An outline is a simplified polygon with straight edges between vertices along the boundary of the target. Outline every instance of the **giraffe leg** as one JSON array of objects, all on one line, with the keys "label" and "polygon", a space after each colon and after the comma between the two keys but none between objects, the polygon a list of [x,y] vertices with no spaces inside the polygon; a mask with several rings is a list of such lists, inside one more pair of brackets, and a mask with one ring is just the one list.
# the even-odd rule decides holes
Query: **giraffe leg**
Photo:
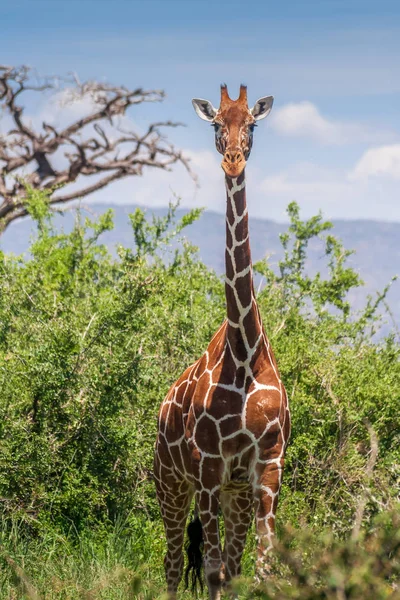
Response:
[{"label": "giraffe leg", "polygon": [[225,527],[225,541],[224,550],[225,578],[228,589],[230,581],[235,577],[239,576],[241,572],[241,560],[246,540],[247,533],[250,526],[253,509],[253,491],[249,488],[231,492],[225,492],[221,493],[221,506],[223,514]]},{"label": "giraffe leg", "polygon": [[219,501],[219,491],[209,491],[201,488],[196,494],[196,501],[203,530],[204,550],[204,571],[209,593],[210,600],[220,600],[222,586],[224,582],[224,569],[222,559],[218,519]]},{"label": "giraffe leg", "polygon": [[261,475],[256,483],[254,487],[255,513],[257,543],[256,581],[264,581],[269,576],[268,555],[273,545],[273,539],[275,532],[275,519],[278,500],[282,477],[283,463],[283,459],[274,459],[265,465]]},{"label": "giraffe leg", "polygon": [[165,481],[169,481],[170,485],[172,477],[164,477],[163,485],[156,481],[157,493],[164,525],[166,535],[167,547],[167,552],[164,559],[164,565],[166,577],[169,600],[175,600],[178,586],[182,578],[184,559],[182,550],[185,533],[187,519],[193,494],[193,488],[184,481],[175,481],[173,486],[166,488]]}]

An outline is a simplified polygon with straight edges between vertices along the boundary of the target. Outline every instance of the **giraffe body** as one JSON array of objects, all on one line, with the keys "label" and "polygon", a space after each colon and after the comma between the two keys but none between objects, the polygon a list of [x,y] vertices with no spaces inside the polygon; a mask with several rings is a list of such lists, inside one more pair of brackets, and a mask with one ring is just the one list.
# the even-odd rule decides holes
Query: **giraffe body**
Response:
[{"label": "giraffe body", "polygon": [[[165,527],[168,547],[165,563],[168,590],[171,598],[175,598],[183,569],[182,547],[186,523],[193,495],[203,530],[204,544],[204,570],[211,600],[219,600],[222,586],[240,573],[240,562],[254,506],[258,543],[256,572],[259,579],[264,579],[268,572],[266,556],[272,545],[275,517],[283,470],[284,454],[290,431],[290,416],[286,394],[269,341],[264,331],[253,288],[245,187],[244,165],[237,176],[232,176],[238,161],[243,163],[250,153],[251,141],[243,138],[236,118],[236,146],[224,150],[224,160],[230,160],[226,172],[227,207],[226,220],[226,282],[227,318],[216,333],[202,357],[189,367],[171,388],[160,408],[154,470],[157,492]],[[219,507],[223,514],[225,529],[225,546],[222,552],[218,523]],[[247,143],[247,153],[239,146],[238,138]],[[216,138],[217,148],[223,144],[223,140]]]}]

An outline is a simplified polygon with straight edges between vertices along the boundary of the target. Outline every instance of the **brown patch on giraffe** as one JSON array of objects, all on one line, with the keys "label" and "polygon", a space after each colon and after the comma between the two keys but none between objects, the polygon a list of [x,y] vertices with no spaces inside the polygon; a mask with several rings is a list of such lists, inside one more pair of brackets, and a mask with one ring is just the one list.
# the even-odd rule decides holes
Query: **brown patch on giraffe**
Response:
[{"label": "brown patch on giraffe", "polygon": [[[235,228],[234,234],[236,239],[240,241],[244,240],[247,235],[248,225],[248,214],[244,215],[246,208],[246,203],[242,201],[238,201],[240,202],[235,203],[237,218],[241,220],[237,224]],[[240,245],[243,247],[248,246],[249,248],[248,242],[246,242]]]},{"label": "brown patch on giraffe", "polygon": [[232,456],[241,453],[245,449],[253,444],[252,440],[245,432],[240,432],[233,437],[223,440],[222,445],[222,449],[224,456]]},{"label": "brown patch on giraffe", "polygon": [[[249,259],[248,255],[249,249],[247,243],[245,242],[236,247],[233,252],[233,257],[236,267],[236,271],[239,272],[243,270],[249,263]],[[243,236],[236,236],[236,239],[241,240]],[[240,222],[236,227],[236,233],[240,225],[242,225]]]},{"label": "brown patch on giraffe", "polygon": [[218,352],[218,354],[223,351],[224,345],[224,339],[226,327],[226,321],[223,321],[221,325],[212,338],[212,339],[208,346],[208,349],[212,349],[212,355],[214,351],[215,348]]},{"label": "brown patch on giraffe", "polygon": [[184,462],[185,471],[185,476],[187,480],[192,481],[191,473],[192,471],[192,461],[190,453],[188,448],[187,447],[184,449],[182,449],[182,454]]},{"label": "brown patch on giraffe", "polygon": [[279,372],[276,363],[275,357],[273,353],[272,348],[264,343],[261,343],[255,354],[254,354],[250,363],[250,368],[253,372],[254,375],[260,383],[267,383],[271,385],[276,385],[278,388],[279,380],[278,382]]},{"label": "brown patch on giraffe", "polygon": [[232,261],[230,254],[226,252],[225,262],[226,266],[226,276],[228,280],[233,280],[235,273],[234,267]]},{"label": "brown patch on giraffe", "polygon": [[257,384],[267,385],[276,388],[276,392],[279,393],[280,387],[280,383],[278,379],[277,379],[273,370],[268,368],[269,367],[260,369],[261,365],[261,360],[263,357],[263,352],[261,350],[259,354],[260,359],[254,367],[252,371],[252,377],[246,381],[246,390],[248,394],[253,394],[251,393],[257,392]]},{"label": "brown patch on giraffe", "polygon": [[169,447],[167,442],[163,434],[158,435],[157,446],[157,452],[160,462],[164,465],[166,465],[170,463],[170,459],[171,459],[169,451]]},{"label": "brown patch on giraffe", "polygon": [[264,493],[259,505],[258,516],[260,518],[265,518],[270,512],[273,505],[273,497],[268,494],[269,493]]},{"label": "brown patch on giraffe", "polygon": [[206,406],[206,412],[217,420],[228,414],[238,414],[241,412],[243,404],[243,399],[241,394],[237,392],[227,390],[217,386],[209,395]]},{"label": "brown patch on giraffe", "polygon": [[[234,215],[232,206],[230,201],[228,201],[227,205],[227,209],[226,218],[231,228],[235,221],[235,217]],[[226,244],[230,249],[232,245],[232,237],[229,238],[230,242],[228,245],[228,243]],[[231,182],[227,183],[230,191],[232,189]],[[226,229],[227,233],[231,236],[229,228],[227,227]]]},{"label": "brown patch on giraffe", "polygon": [[234,292],[231,286],[225,283],[225,292],[227,304],[228,312],[228,318],[234,323],[238,323],[240,315],[239,308],[238,308]]},{"label": "brown patch on giraffe", "polygon": [[170,403],[165,403],[161,405],[161,406],[158,418],[159,427],[161,431],[165,432],[167,417],[169,409]]},{"label": "brown patch on giraffe", "polygon": [[269,422],[275,419],[279,410],[280,396],[279,392],[274,390],[258,390],[249,397],[247,398],[246,407],[246,426],[255,436],[258,440],[263,435]]},{"label": "brown patch on giraffe", "polygon": [[219,364],[213,371],[212,376],[212,380],[213,384],[231,385],[234,383],[235,375],[235,364],[233,360],[231,352],[227,345],[224,356],[222,360]]},{"label": "brown patch on giraffe", "polygon": [[228,533],[232,533],[234,531],[234,527],[233,523],[229,520],[230,521],[225,522],[225,532]]},{"label": "brown patch on giraffe", "polygon": [[181,382],[177,387],[176,392],[172,398],[171,396],[171,400],[180,405],[182,405],[182,402],[184,397],[187,393],[188,388],[190,385],[190,380],[188,379],[186,380]]},{"label": "brown patch on giraffe", "polygon": [[191,405],[187,419],[186,425],[185,428],[185,439],[188,443],[192,436],[195,423],[196,423],[196,418],[195,418],[193,405]]},{"label": "brown patch on giraffe", "polygon": [[241,415],[231,416],[227,418],[220,421],[219,425],[222,438],[226,437],[231,434],[235,431],[241,430]]},{"label": "brown patch on giraffe", "polygon": [[230,230],[227,226],[226,231],[226,247],[230,249],[231,249],[233,242],[232,235]]},{"label": "brown patch on giraffe", "polygon": [[196,385],[196,389],[198,385],[201,377],[205,377],[203,376],[206,375],[205,370],[207,367],[208,357],[206,353],[198,360],[198,366],[195,372],[195,374],[197,378]]},{"label": "brown patch on giraffe", "polygon": [[182,414],[188,414],[190,410],[192,393],[192,390],[194,386],[194,382],[192,382],[188,388],[188,390],[184,396],[183,396],[181,404],[182,408]]},{"label": "brown patch on giraffe", "polygon": [[[285,445],[285,447],[290,437],[291,423],[290,412],[287,410],[284,411],[283,419],[284,423],[282,428],[284,439],[285,441],[286,439]],[[287,398],[286,401],[287,403]]]},{"label": "brown patch on giraffe", "polygon": [[275,531],[275,518],[271,516],[271,517],[268,518],[267,521],[270,531],[273,532]]},{"label": "brown patch on giraffe", "polygon": [[279,488],[279,477],[280,469],[276,463],[270,463],[266,465],[265,464],[265,468],[260,477],[260,483],[264,486],[269,488],[275,494]]},{"label": "brown patch on giraffe", "polygon": [[200,470],[201,454],[197,447],[193,447],[191,454],[191,466],[190,471],[192,475],[195,480],[200,481]]},{"label": "brown patch on giraffe", "polygon": [[239,523],[235,526],[235,533],[238,535],[243,535],[247,534],[248,528],[246,525],[243,525]]},{"label": "brown patch on giraffe", "polygon": [[242,335],[240,331],[236,329],[232,333],[229,339],[230,343],[231,350],[233,354],[237,361],[244,362],[247,357],[247,352],[245,344]]},{"label": "brown patch on giraffe", "polygon": [[219,440],[218,431],[216,425],[214,421],[208,417],[207,413],[204,414],[197,422],[195,433],[195,442],[199,449],[200,450],[209,454],[218,454],[218,438]]},{"label": "brown patch on giraffe", "polygon": [[247,376],[245,383],[244,388],[245,393],[248,394],[252,391],[254,390],[254,382],[255,380],[253,376]]},{"label": "brown patch on giraffe", "polygon": [[207,484],[210,489],[218,485],[221,481],[221,476],[223,469],[223,464],[221,458],[214,458],[205,456],[202,460],[202,469],[207,479]]},{"label": "brown patch on giraffe", "polygon": [[259,454],[260,460],[266,460],[273,455],[279,456],[279,449],[276,454],[276,449],[277,445],[280,448],[282,441],[281,429],[278,423],[276,423],[268,429],[268,431],[258,440],[260,453]]},{"label": "brown patch on giraffe", "polygon": [[239,367],[236,372],[235,383],[236,387],[240,388],[244,388],[244,381],[246,372],[244,367]]},{"label": "brown patch on giraffe", "polygon": [[171,532],[172,531],[176,528],[176,519],[175,517],[171,517],[165,516],[163,520],[164,520],[165,526],[166,524],[169,528]]},{"label": "brown patch on giraffe", "polygon": [[208,491],[201,491],[199,495],[198,493],[197,500],[198,504],[201,509],[205,511],[210,511],[211,507],[211,497]]},{"label": "brown patch on giraffe", "polygon": [[[245,239],[247,235],[248,231],[248,216],[246,215],[242,217],[240,216],[244,213],[245,209],[244,203],[238,203],[236,210],[239,218],[241,218],[237,223],[235,227],[234,234],[236,240],[241,241]],[[240,260],[242,256],[243,250],[247,256],[244,258],[248,259],[248,249],[249,247],[247,243],[244,243],[237,247],[236,247],[234,252],[235,258],[235,262]]]},{"label": "brown patch on giraffe", "polygon": [[[250,310],[248,314],[244,317],[243,322],[243,326],[246,332],[248,344],[249,344],[250,348],[253,348],[260,336],[262,330],[258,315],[255,310]],[[262,341],[260,338],[259,344],[262,345]],[[253,360],[257,360],[257,356],[255,356]]]},{"label": "brown patch on giraffe", "polygon": [[169,450],[175,467],[180,473],[184,473],[185,472],[184,465],[182,460],[182,456],[180,450],[180,446],[174,445],[173,446],[169,446]]},{"label": "brown patch on giraffe", "polygon": [[206,366],[204,366],[205,371],[200,375],[194,392],[194,397],[201,395],[200,393],[199,395],[199,390],[204,389],[208,389],[209,386],[211,382],[211,376],[208,370],[210,366],[208,363],[206,368]]},{"label": "brown patch on giraffe", "polygon": [[201,418],[205,411],[204,406],[204,397],[207,392],[212,384],[209,372],[204,377],[202,376],[199,380],[198,384],[192,398],[192,403],[191,408],[194,415],[196,422]]},{"label": "brown patch on giraffe", "polygon": [[181,411],[173,410],[170,409],[169,412],[167,424],[168,430],[168,442],[171,443],[175,442],[179,439],[184,435],[184,429]]},{"label": "brown patch on giraffe", "polygon": [[232,463],[232,476],[241,479],[249,473],[249,469],[252,465],[254,461],[255,451],[255,447],[256,446],[252,445],[239,456],[235,457]]},{"label": "brown patch on giraffe", "polygon": [[245,179],[245,173],[243,172],[237,179],[237,184],[240,186],[244,183]]},{"label": "brown patch on giraffe", "polygon": [[[245,310],[249,306],[252,301],[253,292],[252,287],[252,281],[251,274],[249,273],[243,277],[238,278],[236,282],[236,291],[241,305]],[[241,271],[238,267],[236,271]]]}]

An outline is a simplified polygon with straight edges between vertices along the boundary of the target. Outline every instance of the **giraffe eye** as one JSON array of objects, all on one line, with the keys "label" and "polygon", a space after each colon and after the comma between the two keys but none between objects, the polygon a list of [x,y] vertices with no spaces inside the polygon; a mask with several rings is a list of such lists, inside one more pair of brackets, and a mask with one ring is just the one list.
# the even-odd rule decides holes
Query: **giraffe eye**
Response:
[{"label": "giraffe eye", "polygon": [[218,132],[219,128],[220,130],[220,125],[216,123],[213,123],[212,125],[214,129],[215,132]]},{"label": "giraffe eye", "polygon": [[257,125],[254,123],[252,124],[250,124],[249,126],[249,130],[252,134],[254,130],[254,129]]}]

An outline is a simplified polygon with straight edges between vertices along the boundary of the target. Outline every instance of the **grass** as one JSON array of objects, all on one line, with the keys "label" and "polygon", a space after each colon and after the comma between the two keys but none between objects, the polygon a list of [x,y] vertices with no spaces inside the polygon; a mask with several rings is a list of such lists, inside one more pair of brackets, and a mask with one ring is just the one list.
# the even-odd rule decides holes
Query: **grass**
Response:
[{"label": "grass", "polygon": [[[80,535],[72,529],[63,536],[50,529],[42,530],[40,534],[25,536],[26,527],[12,523],[4,524],[0,532],[0,600],[165,600],[165,584],[163,568],[165,541],[161,522],[153,522],[142,517],[118,523],[111,529],[87,528]],[[238,597],[244,600],[257,598],[270,600],[400,600],[400,512],[398,508],[390,513],[380,515],[372,524],[368,532],[361,532],[357,539],[340,540],[331,533],[296,529],[282,531],[282,535],[271,558],[271,575],[265,584],[254,587],[252,580],[254,565],[254,532],[250,533],[247,547],[243,559],[243,579],[237,583]],[[181,590],[179,597],[183,600],[194,599],[192,594]],[[199,599],[205,600],[208,596],[204,593]]]},{"label": "grass", "polygon": [[34,538],[25,538],[20,527],[14,524],[9,528],[3,528],[0,537],[0,559],[3,564],[0,575],[0,599],[25,598],[32,600],[47,599],[82,600],[116,600],[134,598],[156,597],[163,590],[163,578],[162,557],[164,553],[164,543],[161,525],[148,522],[135,529],[128,535],[127,524],[118,523],[112,531],[87,530],[79,536],[73,530],[67,535],[60,535],[50,530]]},{"label": "grass", "polygon": [[[65,535],[61,535],[50,529],[42,531],[40,535],[25,537],[23,528],[15,523],[4,525],[0,532],[0,600],[26,599],[31,600],[124,600],[130,599],[147,600],[164,597],[165,588],[163,560],[165,550],[164,530],[161,523],[142,519],[138,521],[117,523],[112,530],[87,529],[79,535],[72,529]],[[249,548],[243,559],[244,572],[249,575],[254,565],[251,548],[254,544],[254,535],[249,534]],[[194,597],[189,591],[184,592],[182,587],[180,598],[189,600]],[[207,595],[199,595],[199,600]]]}]

